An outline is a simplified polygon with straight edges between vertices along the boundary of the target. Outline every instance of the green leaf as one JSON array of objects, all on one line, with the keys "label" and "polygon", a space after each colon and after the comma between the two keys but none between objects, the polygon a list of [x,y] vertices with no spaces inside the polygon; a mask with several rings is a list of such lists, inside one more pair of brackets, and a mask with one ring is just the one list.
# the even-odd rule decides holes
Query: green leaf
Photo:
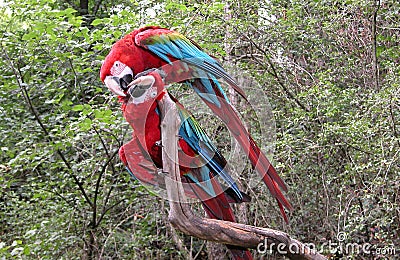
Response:
[{"label": "green leaf", "polygon": [[86,131],[90,129],[92,125],[92,120],[88,118],[85,118],[84,120],[79,123],[79,125],[82,131]]},{"label": "green leaf", "polygon": [[30,249],[26,244],[24,247],[23,254],[27,256],[30,255],[31,251],[30,253]]},{"label": "green leaf", "polygon": [[91,24],[92,26],[96,26],[103,23],[104,22],[103,19],[97,19],[93,20]]},{"label": "green leaf", "polygon": [[72,107],[72,110],[75,111],[82,111],[84,109],[84,105],[79,105],[81,104],[77,105],[76,105]]},{"label": "green leaf", "polygon": [[32,30],[32,31],[28,33],[23,35],[22,40],[26,41],[30,40],[35,39],[39,36],[38,35],[35,30]]}]

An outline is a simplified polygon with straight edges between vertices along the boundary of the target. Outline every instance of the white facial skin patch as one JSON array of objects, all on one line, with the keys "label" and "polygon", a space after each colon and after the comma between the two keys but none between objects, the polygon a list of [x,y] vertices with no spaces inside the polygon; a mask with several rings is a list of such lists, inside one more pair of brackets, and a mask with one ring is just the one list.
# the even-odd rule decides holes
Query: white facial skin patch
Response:
[{"label": "white facial skin patch", "polygon": [[157,94],[157,88],[155,87],[151,87],[139,97],[133,97],[132,95],[131,99],[133,104],[141,104],[150,100],[154,100],[156,98]]}]

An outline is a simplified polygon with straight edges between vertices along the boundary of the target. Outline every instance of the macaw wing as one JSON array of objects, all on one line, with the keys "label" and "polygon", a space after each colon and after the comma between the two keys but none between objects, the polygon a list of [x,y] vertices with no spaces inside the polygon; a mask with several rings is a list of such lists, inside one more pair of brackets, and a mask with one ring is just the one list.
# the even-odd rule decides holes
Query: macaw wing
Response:
[{"label": "macaw wing", "polygon": [[179,130],[179,135],[196,153],[200,155],[207,164],[207,165],[215,174],[220,176],[226,182],[230,189],[234,191],[236,196],[239,200],[243,200],[243,193],[239,189],[237,185],[230,175],[227,166],[227,162],[223,156],[209,138],[199,124],[187,110],[180,104],[176,102],[181,122],[181,126]]},{"label": "macaw wing", "polygon": [[135,136],[132,140],[125,144],[120,148],[119,154],[121,160],[132,177],[136,179],[145,184],[156,186],[165,186],[164,179],[159,177],[157,168],[152,161],[143,150],[139,143],[137,138]]},{"label": "macaw wing", "polygon": [[[156,55],[170,65],[175,61],[179,60],[190,65],[195,70],[193,77],[208,79],[217,82],[216,78],[222,78],[228,82],[239,94],[245,98],[245,94],[235,81],[222,67],[219,62],[206,53],[195,43],[177,32],[162,28],[150,28],[139,33],[135,37],[135,44],[148,50]],[[204,82],[208,94],[216,95],[223,94],[229,103],[228,99],[218,83],[220,93],[215,93],[210,83]],[[174,82],[179,82],[184,79],[177,78]],[[179,63],[177,66],[181,66]]]}]

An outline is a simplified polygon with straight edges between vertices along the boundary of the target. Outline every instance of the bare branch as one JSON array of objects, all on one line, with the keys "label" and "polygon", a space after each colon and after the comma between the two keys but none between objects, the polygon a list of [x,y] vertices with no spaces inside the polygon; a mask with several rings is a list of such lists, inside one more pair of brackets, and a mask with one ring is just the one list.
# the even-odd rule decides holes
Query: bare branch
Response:
[{"label": "bare branch", "polygon": [[106,196],[105,200],[103,204],[102,214],[98,220],[96,220],[97,214],[97,198],[99,193],[100,183],[108,165],[110,165],[114,176],[116,173],[116,171],[113,163],[112,165],[111,162],[114,159],[118,152],[118,148],[117,150],[115,150],[111,155],[103,139],[97,129],[93,125],[93,128],[99,138],[103,148],[107,157],[107,161],[102,165],[102,169],[98,176],[96,183],[95,192],[93,202],[93,212],[92,223],[93,227],[95,227],[100,224],[101,221],[106,212],[105,213],[107,203],[108,203],[109,198],[114,185],[111,185],[111,186]]},{"label": "bare branch", "polygon": [[78,10],[79,8],[73,1],[69,0],[65,0],[66,2],[67,3],[72,6],[73,9]]},{"label": "bare branch", "polygon": [[372,49],[373,69],[375,88],[377,90],[379,90],[379,67],[377,57],[377,15],[380,8],[380,0],[374,1],[376,1],[374,5],[375,9],[373,14],[372,27]]},{"label": "bare branch", "polygon": [[[242,34],[251,44],[263,54],[269,65],[271,69],[272,70],[267,70],[269,74],[273,76],[276,80],[278,83],[290,98],[295,101],[295,103],[307,112],[310,112],[310,109],[300,102],[294,94],[288,89],[279,76],[276,70],[274,65],[271,60],[267,52],[257,44],[249,37],[245,34]],[[265,66],[265,65],[260,63],[260,65]],[[257,59],[254,60],[258,61]]]},{"label": "bare branch", "polygon": [[102,0],[97,0],[95,3],[95,5],[93,11],[93,16],[96,16],[102,2]]}]

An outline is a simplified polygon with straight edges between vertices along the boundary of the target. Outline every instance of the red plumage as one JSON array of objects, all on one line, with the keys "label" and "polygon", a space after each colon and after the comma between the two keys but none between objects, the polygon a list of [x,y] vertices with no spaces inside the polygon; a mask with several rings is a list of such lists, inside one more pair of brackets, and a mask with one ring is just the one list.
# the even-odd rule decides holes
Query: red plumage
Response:
[{"label": "red plumage", "polygon": [[154,26],[148,26],[135,30],[118,41],[114,44],[112,49],[105,59],[102,67],[100,73],[100,78],[103,82],[107,75],[110,75],[110,70],[114,63],[114,61],[118,60],[131,68],[135,74],[142,72],[148,69],[154,68],[158,68],[166,64],[166,62],[162,61],[158,56],[152,53],[143,47],[136,44],[135,39],[136,35],[140,33],[145,31],[149,32],[153,29],[157,29],[160,27]]}]

